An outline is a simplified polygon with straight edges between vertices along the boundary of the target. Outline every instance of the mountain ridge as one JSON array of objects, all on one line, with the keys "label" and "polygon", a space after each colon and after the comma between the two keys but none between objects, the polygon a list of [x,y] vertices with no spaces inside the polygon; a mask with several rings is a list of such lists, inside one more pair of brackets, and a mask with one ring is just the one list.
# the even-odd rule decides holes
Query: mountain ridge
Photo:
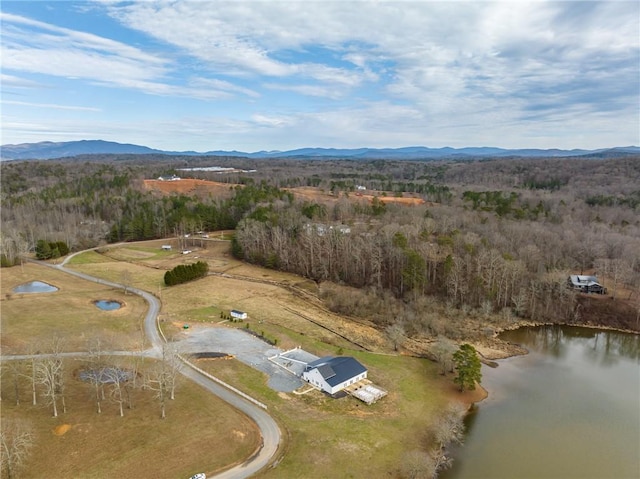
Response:
[{"label": "mountain ridge", "polygon": [[561,149],[507,149],[494,147],[432,148],[421,146],[412,146],[397,148],[354,148],[350,149],[309,147],[283,151],[269,151],[245,152],[234,150],[214,150],[205,152],[160,150],[139,145],[101,140],[78,140],[80,141],[58,142],[45,141],[36,143],[8,144],[0,146],[0,160],[52,159],[95,154],[151,154],[193,156],[232,156],[256,159],[281,158],[342,158],[365,159],[415,159],[514,157],[568,157],[591,156],[601,154],[640,154],[640,147],[633,146],[606,148],[594,150],[580,149],[565,150]]}]

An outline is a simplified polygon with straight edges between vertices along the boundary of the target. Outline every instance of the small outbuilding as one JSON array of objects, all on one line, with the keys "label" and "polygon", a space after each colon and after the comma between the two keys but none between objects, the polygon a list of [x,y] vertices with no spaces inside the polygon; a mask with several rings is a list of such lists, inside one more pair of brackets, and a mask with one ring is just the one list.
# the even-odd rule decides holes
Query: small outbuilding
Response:
[{"label": "small outbuilding", "polygon": [[170,245],[163,245],[162,244],[161,249],[165,251],[170,251],[172,250],[172,246]]},{"label": "small outbuilding", "polygon": [[231,310],[230,312],[230,316],[235,319],[245,320],[248,316],[246,312],[244,312],[237,310]]},{"label": "small outbuilding", "polygon": [[332,395],[338,393],[348,386],[353,384],[367,377],[367,369],[353,357],[334,357],[328,356],[319,359],[307,364],[301,378],[323,391]]}]

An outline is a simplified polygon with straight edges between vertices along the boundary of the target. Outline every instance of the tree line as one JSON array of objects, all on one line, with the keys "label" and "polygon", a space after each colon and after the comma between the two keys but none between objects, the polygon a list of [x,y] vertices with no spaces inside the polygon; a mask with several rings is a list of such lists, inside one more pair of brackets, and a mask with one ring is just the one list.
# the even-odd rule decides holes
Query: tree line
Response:
[{"label": "tree line", "polygon": [[[635,198],[640,177],[640,162],[630,157],[613,160],[581,160],[567,159],[452,161],[259,160],[118,155],[99,161],[76,160],[35,162],[11,162],[3,167],[1,252],[4,266],[11,264],[21,255],[39,251],[42,257],[59,254],[65,244],[72,251],[108,242],[180,236],[198,230],[238,229],[231,249],[236,256],[267,267],[299,273],[320,283],[333,282],[364,289],[356,294],[365,302],[395,303],[384,311],[400,308],[413,326],[425,320],[419,306],[429,297],[462,311],[473,311],[482,316],[499,314],[506,318],[530,318],[540,321],[570,321],[578,318],[574,293],[563,286],[568,274],[596,269],[613,277],[614,290],[623,285],[633,288],[640,282],[640,222],[636,203],[592,198]],[[228,193],[220,197],[192,194],[160,195],[144,190],[141,179],[158,177],[158,172],[178,172],[179,167],[212,164],[256,170],[251,176],[237,172],[221,175],[202,173],[203,177],[229,183]],[[421,191],[422,198],[438,203],[407,207],[379,201],[384,194],[400,194],[404,191]],[[282,185],[309,184],[328,195],[323,199],[298,199]],[[352,195],[355,185],[364,185],[375,198],[369,203]],[[351,308],[338,297],[326,299],[339,308]],[[370,191],[376,187],[391,187],[393,191]],[[379,322],[394,321],[388,316]]]}]

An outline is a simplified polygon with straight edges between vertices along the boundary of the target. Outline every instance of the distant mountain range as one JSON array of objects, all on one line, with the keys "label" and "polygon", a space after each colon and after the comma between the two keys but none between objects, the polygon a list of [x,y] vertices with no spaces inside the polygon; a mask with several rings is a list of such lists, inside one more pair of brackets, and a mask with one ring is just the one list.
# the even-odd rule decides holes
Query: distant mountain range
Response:
[{"label": "distant mountain range", "polygon": [[371,148],[345,149],[323,148],[306,148],[284,151],[262,151],[250,153],[237,151],[209,151],[205,152],[185,151],[167,151],[154,149],[143,146],[98,140],[81,140],[83,141],[26,143],[14,145],[10,144],[0,146],[0,160],[33,159],[49,159],[98,154],[145,154],[191,156],[211,156],[240,157],[260,159],[267,158],[339,158],[362,159],[397,159],[477,158],[496,157],[566,157],[589,156],[607,157],[634,154],[640,154],[640,147],[634,146],[595,150],[527,149],[507,149],[487,147],[445,148],[430,148],[421,146],[398,148],[385,148],[381,149]]}]

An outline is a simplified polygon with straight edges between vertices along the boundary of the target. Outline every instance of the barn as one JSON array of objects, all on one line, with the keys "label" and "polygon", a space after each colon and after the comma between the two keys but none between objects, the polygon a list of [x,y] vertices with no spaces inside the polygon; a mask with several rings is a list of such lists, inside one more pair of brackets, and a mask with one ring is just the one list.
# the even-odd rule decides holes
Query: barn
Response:
[{"label": "barn", "polygon": [[316,360],[307,364],[301,378],[329,394],[335,394],[341,391],[346,387],[364,379],[367,377],[367,369],[353,357],[336,357],[328,356]]}]

